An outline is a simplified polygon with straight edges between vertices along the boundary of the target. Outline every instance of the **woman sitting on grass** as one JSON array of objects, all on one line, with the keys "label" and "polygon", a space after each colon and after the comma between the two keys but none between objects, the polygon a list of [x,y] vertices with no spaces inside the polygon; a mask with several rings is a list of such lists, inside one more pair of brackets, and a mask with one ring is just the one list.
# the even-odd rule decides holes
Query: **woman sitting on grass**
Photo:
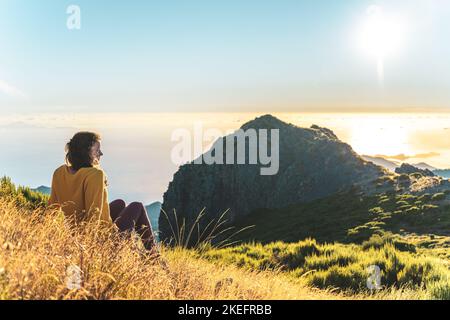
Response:
[{"label": "woman sitting on grass", "polygon": [[55,205],[61,208],[67,217],[72,218],[77,222],[89,220],[93,218],[98,219],[105,223],[110,225],[114,223],[120,231],[126,232],[135,231],[140,235],[145,248],[153,253],[157,254],[157,249],[153,232],[146,210],[142,203],[134,202],[127,206],[123,200],[116,200],[109,204],[108,199],[107,182],[105,172],[99,167],[100,159],[103,154],[101,150],[101,140],[99,134],[88,132],[78,132],[66,146],[66,164],[58,168],[53,174],[51,194],[48,205]]}]

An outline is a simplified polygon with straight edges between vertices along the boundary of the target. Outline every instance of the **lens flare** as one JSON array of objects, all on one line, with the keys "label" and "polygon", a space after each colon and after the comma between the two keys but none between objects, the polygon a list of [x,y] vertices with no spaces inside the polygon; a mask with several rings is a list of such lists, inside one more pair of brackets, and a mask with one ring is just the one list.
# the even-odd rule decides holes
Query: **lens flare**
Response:
[{"label": "lens flare", "polygon": [[375,59],[377,64],[377,73],[381,83],[384,78],[384,60],[388,57],[398,53],[398,52],[404,44],[406,36],[406,24],[404,18],[393,14],[389,14],[385,13],[382,7],[373,5],[367,8],[364,20],[359,29],[358,42],[361,49],[369,56]]}]

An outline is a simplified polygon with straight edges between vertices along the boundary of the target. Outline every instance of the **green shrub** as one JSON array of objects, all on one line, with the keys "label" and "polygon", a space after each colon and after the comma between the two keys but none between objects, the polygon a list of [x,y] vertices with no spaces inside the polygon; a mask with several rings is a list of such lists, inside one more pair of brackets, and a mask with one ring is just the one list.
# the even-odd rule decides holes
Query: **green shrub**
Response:
[{"label": "green shrub", "polygon": [[430,204],[426,204],[422,206],[422,209],[426,211],[433,210],[439,208],[438,206]]},{"label": "green shrub", "polygon": [[362,243],[362,249],[367,250],[371,248],[375,249],[379,249],[383,247],[387,244],[392,244],[397,250],[401,251],[405,251],[415,253],[416,249],[415,245],[406,241],[400,239],[389,232],[381,235],[377,234],[373,235],[370,239]]},{"label": "green shrub", "polygon": [[431,195],[431,194],[426,193],[422,195],[417,199],[424,202],[426,202],[430,201],[432,196]]},{"label": "green shrub", "polygon": [[422,174],[418,172],[414,173],[412,173],[409,175],[410,177],[415,179],[419,179],[423,177],[423,174]]},{"label": "green shrub", "polygon": [[371,209],[370,208],[369,213],[375,215],[379,215],[383,213],[384,213],[384,212],[383,208],[379,207],[376,207]]},{"label": "green shrub", "polygon": [[409,182],[410,178],[408,174],[402,174],[398,177],[399,181],[400,182]]},{"label": "green shrub", "polygon": [[[445,296],[445,287],[442,282],[450,277],[450,272],[444,260],[418,254],[414,245],[390,233],[374,235],[361,245],[327,244],[319,244],[310,239],[296,243],[289,244],[278,242],[267,245],[255,244],[238,246],[234,248],[213,249],[201,257],[209,260],[230,263],[247,268],[261,270],[265,268],[276,268],[283,271],[287,271],[289,275],[322,289],[335,288],[345,291],[349,290],[357,292],[367,291],[366,282],[369,276],[368,267],[375,265],[380,268],[381,283],[383,287],[407,288],[427,288],[427,286],[434,286],[433,296]],[[253,252],[260,252],[256,256]]]},{"label": "green shrub", "polygon": [[437,193],[433,195],[431,199],[433,201],[441,201],[446,199],[446,197],[445,193]]},{"label": "green shrub", "polygon": [[444,281],[439,281],[431,283],[427,288],[428,292],[428,297],[429,299],[440,300],[450,300],[450,281],[446,280],[442,280]]},{"label": "green shrub", "polygon": [[411,206],[413,207],[410,207],[407,209],[405,211],[406,214],[416,214],[421,212],[419,208],[415,206]]},{"label": "green shrub", "polygon": [[9,198],[15,201],[17,205],[25,208],[34,209],[40,207],[45,206],[48,201],[49,196],[38,192],[32,191],[30,188],[21,186],[17,187],[12,182],[10,178],[6,177],[2,177],[0,180],[0,197]]},{"label": "green shrub", "polygon": [[412,202],[410,201],[415,201],[417,198],[417,196],[410,194],[402,194],[397,196],[397,200],[409,201]]},{"label": "green shrub", "polygon": [[343,268],[338,266],[334,266],[328,270],[324,271],[319,271],[311,273],[307,278],[306,282],[310,285],[320,288],[335,288],[340,289],[345,288],[348,290],[357,291],[361,291],[365,290],[365,287],[368,276],[368,272],[358,265],[355,264],[348,267]]},{"label": "green shrub", "polygon": [[307,240],[291,245],[284,252],[280,252],[279,256],[279,260],[287,269],[292,270],[304,264],[306,257],[314,255],[319,253],[318,245],[317,245],[316,241],[311,239],[307,239]]}]

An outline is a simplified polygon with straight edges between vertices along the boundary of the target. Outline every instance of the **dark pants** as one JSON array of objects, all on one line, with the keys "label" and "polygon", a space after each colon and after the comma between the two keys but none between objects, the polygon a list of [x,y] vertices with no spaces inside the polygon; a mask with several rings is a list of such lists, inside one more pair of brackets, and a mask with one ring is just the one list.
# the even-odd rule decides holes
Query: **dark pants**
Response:
[{"label": "dark pants", "polygon": [[127,206],[125,201],[119,199],[110,203],[110,214],[112,219],[119,229],[120,231],[125,232],[136,231],[140,236],[146,249],[148,250],[157,252],[157,249],[154,234],[145,208],[143,204],[138,202],[133,202]]}]

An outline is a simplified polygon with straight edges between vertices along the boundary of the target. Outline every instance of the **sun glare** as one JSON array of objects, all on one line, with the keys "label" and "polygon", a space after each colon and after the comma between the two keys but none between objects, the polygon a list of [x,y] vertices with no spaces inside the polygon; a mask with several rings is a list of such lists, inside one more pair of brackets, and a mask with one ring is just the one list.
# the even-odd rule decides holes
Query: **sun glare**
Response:
[{"label": "sun glare", "polygon": [[386,14],[381,6],[372,5],[367,9],[366,14],[358,30],[358,43],[360,48],[369,56],[376,60],[378,77],[379,76],[382,81],[384,77],[384,60],[388,57],[398,53],[405,41],[406,25],[404,18],[393,14]]},{"label": "sun glare", "polygon": [[350,143],[356,152],[360,154],[371,155],[381,154],[388,155],[393,155],[402,153],[407,154],[411,154],[412,152],[409,141],[410,135],[409,131],[399,118],[377,117],[372,118],[359,118],[358,121],[351,126],[350,135]]}]

